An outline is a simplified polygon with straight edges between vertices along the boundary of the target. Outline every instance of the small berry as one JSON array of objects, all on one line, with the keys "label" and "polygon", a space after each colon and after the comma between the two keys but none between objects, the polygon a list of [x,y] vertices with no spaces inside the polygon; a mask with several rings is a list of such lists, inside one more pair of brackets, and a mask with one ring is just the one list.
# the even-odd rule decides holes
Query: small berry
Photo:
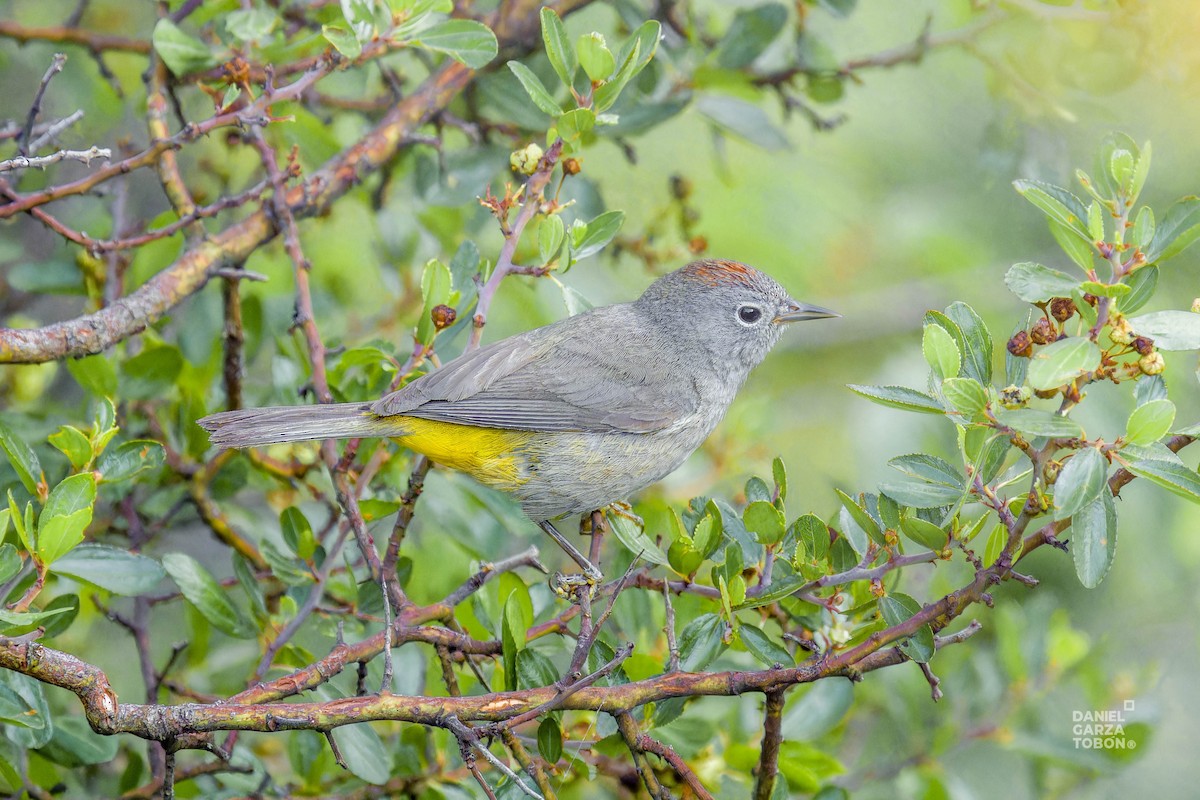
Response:
[{"label": "small berry", "polygon": [[431,311],[431,318],[437,330],[442,330],[451,326],[455,321],[457,317],[457,312],[453,307],[446,305],[437,305]]},{"label": "small berry", "polygon": [[1154,352],[1154,344],[1153,340],[1147,337],[1138,336],[1132,341],[1132,346],[1140,355],[1144,356]]},{"label": "small berry", "polygon": [[563,163],[563,169],[565,174],[570,175],[575,175],[581,172],[582,167],[580,159],[574,158],[566,158]]},{"label": "small berry", "polygon": [[1056,297],[1050,301],[1050,313],[1058,322],[1062,323],[1069,319],[1077,312],[1077,308],[1072,298]]},{"label": "small berry", "polygon": [[1029,338],[1036,344],[1043,345],[1054,341],[1057,337],[1058,331],[1052,322],[1045,317],[1037,319],[1029,333]]},{"label": "small berry", "polygon": [[1029,333],[1023,330],[1014,334],[1007,344],[1008,351],[1015,357],[1027,358],[1032,355],[1032,344]]}]

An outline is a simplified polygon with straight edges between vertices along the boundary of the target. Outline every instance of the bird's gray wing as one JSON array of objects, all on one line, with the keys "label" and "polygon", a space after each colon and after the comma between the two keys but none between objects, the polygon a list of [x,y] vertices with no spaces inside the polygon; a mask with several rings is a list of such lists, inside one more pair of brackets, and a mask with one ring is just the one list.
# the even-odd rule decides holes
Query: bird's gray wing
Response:
[{"label": "bird's gray wing", "polygon": [[496,343],[455,360],[371,405],[371,411],[382,416],[404,415],[468,425],[530,431],[577,431],[646,433],[666,428],[695,409],[700,399],[691,381],[661,364],[662,346],[646,323],[628,306],[611,306],[588,312]]}]

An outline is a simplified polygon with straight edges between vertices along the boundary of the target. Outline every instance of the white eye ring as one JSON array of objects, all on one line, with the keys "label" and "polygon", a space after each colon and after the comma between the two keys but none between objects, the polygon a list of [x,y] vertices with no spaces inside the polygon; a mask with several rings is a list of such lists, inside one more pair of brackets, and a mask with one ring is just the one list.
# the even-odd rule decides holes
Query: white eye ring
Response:
[{"label": "white eye ring", "polygon": [[747,327],[755,326],[762,318],[763,314],[761,307],[751,304],[744,304],[739,306],[736,313],[736,317],[739,323]]}]

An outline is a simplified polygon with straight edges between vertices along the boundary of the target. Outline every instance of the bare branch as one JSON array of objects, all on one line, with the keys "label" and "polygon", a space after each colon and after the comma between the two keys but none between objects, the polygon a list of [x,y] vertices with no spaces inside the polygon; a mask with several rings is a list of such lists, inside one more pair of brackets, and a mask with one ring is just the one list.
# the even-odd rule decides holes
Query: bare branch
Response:
[{"label": "bare branch", "polygon": [[18,156],[8,160],[0,161],[0,172],[6,172],[32,168],[44,169],[53,164],[66,160],[79,162],[89,166],[95,158],[111,159],[111,149],[93,146],[87,150],[61,150],[46,156]]}]

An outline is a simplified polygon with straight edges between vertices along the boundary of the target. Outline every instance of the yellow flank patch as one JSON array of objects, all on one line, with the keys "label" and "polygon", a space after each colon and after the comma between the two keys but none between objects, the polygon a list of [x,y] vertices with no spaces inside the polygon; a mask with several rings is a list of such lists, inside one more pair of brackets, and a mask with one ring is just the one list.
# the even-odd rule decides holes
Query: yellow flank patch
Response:
[{"label": "yellow flank patch", "polygon": [[392,437],[404,447],[424,455],[437,464],[463,472],[485,484],[499,488],[514,487],[526,482],[529,478],[521,473],[518,456],[528,443],[531,433],[527,432],[471,426],[413,417],[403,416],[392,419],[398,421],[403,420],[404,434]]}]

